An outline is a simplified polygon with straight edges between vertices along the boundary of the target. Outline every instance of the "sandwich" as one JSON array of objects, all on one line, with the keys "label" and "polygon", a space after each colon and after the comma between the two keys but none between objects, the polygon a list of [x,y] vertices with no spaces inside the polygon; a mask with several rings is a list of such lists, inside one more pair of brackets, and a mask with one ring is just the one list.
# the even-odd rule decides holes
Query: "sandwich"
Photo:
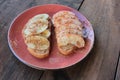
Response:
[{"label": "sandwich", "polygon": [[50,43],[51,39],[50,41],[51,29],[51,22],[50,18],[48,14],[39,14],[32,17],[32,18],[28,20],[28,21],[25,25],[22,31],[22,36],[23,34],[24,41],[27,47],[27,49],[31,55],[32,55],[37,58],[44,58],[48,56],[50,51]]},{"label": "sandwich", "polygon": [[85,46],[85,42],[83,37],[82,36],[82,32],[83,26],[81,22],[80,22],[78,18],[73,12],[69,11],[60,11],[56,13],[53,15],[52,21],[55,28],[55,30],[56,36],[55,34],[57,41],[57,45],[59,50],[61,54],[66,55],[71,54],[74,50],[82,48]]}]

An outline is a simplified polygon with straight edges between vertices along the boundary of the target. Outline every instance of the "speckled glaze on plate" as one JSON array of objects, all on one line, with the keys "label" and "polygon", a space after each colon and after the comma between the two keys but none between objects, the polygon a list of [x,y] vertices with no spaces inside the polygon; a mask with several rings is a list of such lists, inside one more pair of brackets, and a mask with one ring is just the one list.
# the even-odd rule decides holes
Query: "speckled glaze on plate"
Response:
[{"label": "speckled glaze on plate", "polygon": [[[8,32],[8,42],[9,46],[13,53],[20,61],[29,66],[38,69],[59,69],[71,66],[77,63],[87,56],[91,49],[92,49],[94,41],[94,34],[93,29],[89,21],[79,12],[78,11],[66,6],[55,4],[45,4],[47,5],[42,5],[33,7],[24,11],[15,18],[11,24],[9,29]],[[54,33],[52,33],[52,38],[53,38],[51,42],[52,46],[50,56],[44,59],[38,59],[34,57],[29,53],[25,44],[21,33],[24,26],[27,22],[29,19],[38,14],[42,13],[46,13],[50,15],[51,18],[56,12],[60,11],[62,10],[67,10],[72,12],[76,14],[76,15],[82,23],[84,26],[85,30],[84,34],[88,36],[86,36],[85,41],[86,43],[84,48],[76,50],[75,52],[67,56],[60,54],[57,48],[56,41]]]}]

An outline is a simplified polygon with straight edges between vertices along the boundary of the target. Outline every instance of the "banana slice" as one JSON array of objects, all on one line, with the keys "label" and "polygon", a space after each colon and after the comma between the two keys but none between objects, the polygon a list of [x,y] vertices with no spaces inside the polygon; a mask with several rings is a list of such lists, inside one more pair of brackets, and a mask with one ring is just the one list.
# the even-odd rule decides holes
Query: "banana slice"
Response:
[{"label": "banana slice", "polygon": [[46,37],[47,39],[51,34],[49,30],[46,30],[42,32],[41,35],[42,36]]},{"label": "banana slice", "polygon": [[[48,16],[45,16],[44,15],[45,19],[42,19],[36,16],[36,18],[33,17],[33,19],[30,19],[26,25],[26,29],[27,29],[29,30],[25,30],[25,34],[28,34],[29,36],[29,33],[36,34],[38,34],[44,31],[48,28],[48,23],[49,23],[47,19],[46,18]],[[40,15],[39,14],[39,16],[40,16]],[[39,19],[36,19],[37,18]]]},{"label": "banana slice", "polygon": [[42,26],[41,26],[37,28],[36,29],[36,34],[38,34],[44,32],[48,27],[48,25],[44,25]]},{"label": "banana slice", "polygon": [[44,36],[48,38],[50,35],[50,33],[47,29],[47,31],[45,30],[49,27],[47,26],[43,26],[41,27],[37,27],[33,29],[26,28],[24,31],[24,33],[27,37],[28,36],[32,34],[39,34],[40,33]]},{"label": "banana slice", "polygon": [[49,17],[49,15],[47,14],[41,14],[37,15],[33,18],[36,19],[48,19]]},{"label": "banana slice", "polygon": [[35,44],[31,43],[27,43],[27,46],[32,49],[35,49],[36,45],[35,47]]},{"label": "banana slice", "polygon": [[31,34],[31,32],[27,29],[25,29],[24,32],[25,35],[27,36]]},{"label": "banana slice", "polygon": [[27,47],[34,49],[41,50],[45,50],[49,48],[50,44],[48,40],[49,39],[44,38],[46,37],[38,36],[30,36],[26,38],[26,41]]}]

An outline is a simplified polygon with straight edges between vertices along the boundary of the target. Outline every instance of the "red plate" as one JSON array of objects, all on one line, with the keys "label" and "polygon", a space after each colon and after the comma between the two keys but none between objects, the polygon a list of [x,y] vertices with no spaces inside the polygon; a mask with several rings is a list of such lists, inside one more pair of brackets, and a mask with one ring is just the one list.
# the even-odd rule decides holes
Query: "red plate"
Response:
[{"label": "red plate", "polygon": [[[94,34],[93,29],[89,21],[79,12],[69,7],[61,5],[55,4],[46,4],[48,5],[44,5],[33,7],[31,8],[26,10],[16,17],[13,21],[9,29],[8,34],[8,41],[10,48],[15,56],[22,62],[25,64],[34,68],[41,69],[58,69],[67,67],[73,65],[77,63],[87,56],[93,46],[94,40]],[[55,37],[52,42],[52,47],[51,52],[49,57],[44,59],[38,59],[32,56],[28,51],[25,44],[21,33],[24,26],[29,19],[38,14],[45,13],[49,14],[51,18],[56,12],[61,11],[62,10],[66,10],[71,11],[76,14],[76,15],[82,23],[84,26],[86,30],[85,34],[88,36],[85,39],[86,45],[85,43],[85,47],[74,52],[74,53],[67,56],[61,55],[58,50],[56,44],[56,42]],[[54,36],[53,34],[52,37]]]}]

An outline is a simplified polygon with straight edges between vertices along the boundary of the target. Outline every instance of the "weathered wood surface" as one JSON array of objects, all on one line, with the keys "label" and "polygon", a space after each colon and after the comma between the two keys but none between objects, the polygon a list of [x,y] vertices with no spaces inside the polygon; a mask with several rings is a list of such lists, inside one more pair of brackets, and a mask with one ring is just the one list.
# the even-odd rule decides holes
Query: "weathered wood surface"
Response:
[{"label": "weathered wood surface", "polygon": [[[0,80],[120,80],[120,59],[119,61],[120,55],[120,28],[120,0],[0,0]],[[89,19],[93,26],[95,33],[95,43],[93,48],[89,55],[83,60],[77,64],[71,67],[65,69],[57,70],[51,71],[53,70],[45,70],[47,71],[33,69],[25,65],[15,58],[10,50],[8,46],[7,39],[7,31],[11,22],[19,13],[28,8],[36,5],[47,4],[49,3],[53,3],[66,5],[79,10],[82,13]],[[83,1],[83,4],[80,3]]]},{"label": "weathered wood surface", "polygon": [[36,5],[48,4],[52,3],[51,4],[57,3],[55,4],[61,4],[69,6],[73,8],[78,9],[80,5],[82,0],[0,0],[0,80],[39,80],[42,75],[44,71],[43,70],[39,70],[33,69],[27,66],[22,63],[17,59],[14,57],[8,46],[7,39],[7,33],[9,26],[12,21],[18,14],[24,10]]},{"label": "weathered wood surface", "polygon": [[115,74],[117,62],[118,60],[120,48],[120,14],[120,6],[118,6],[120,2],[120,0],[85,0],[85,1],[80,10],[80,12],[81,12],[89,19],[93,26],[95,33],[95,45],[92,52],[91,52],[90,56],[87,61],[86,65],[84,65],[84,69],[85,71],[80,73],[84,76],[83,79],[86,80],[114,80],[116,74]]}]

